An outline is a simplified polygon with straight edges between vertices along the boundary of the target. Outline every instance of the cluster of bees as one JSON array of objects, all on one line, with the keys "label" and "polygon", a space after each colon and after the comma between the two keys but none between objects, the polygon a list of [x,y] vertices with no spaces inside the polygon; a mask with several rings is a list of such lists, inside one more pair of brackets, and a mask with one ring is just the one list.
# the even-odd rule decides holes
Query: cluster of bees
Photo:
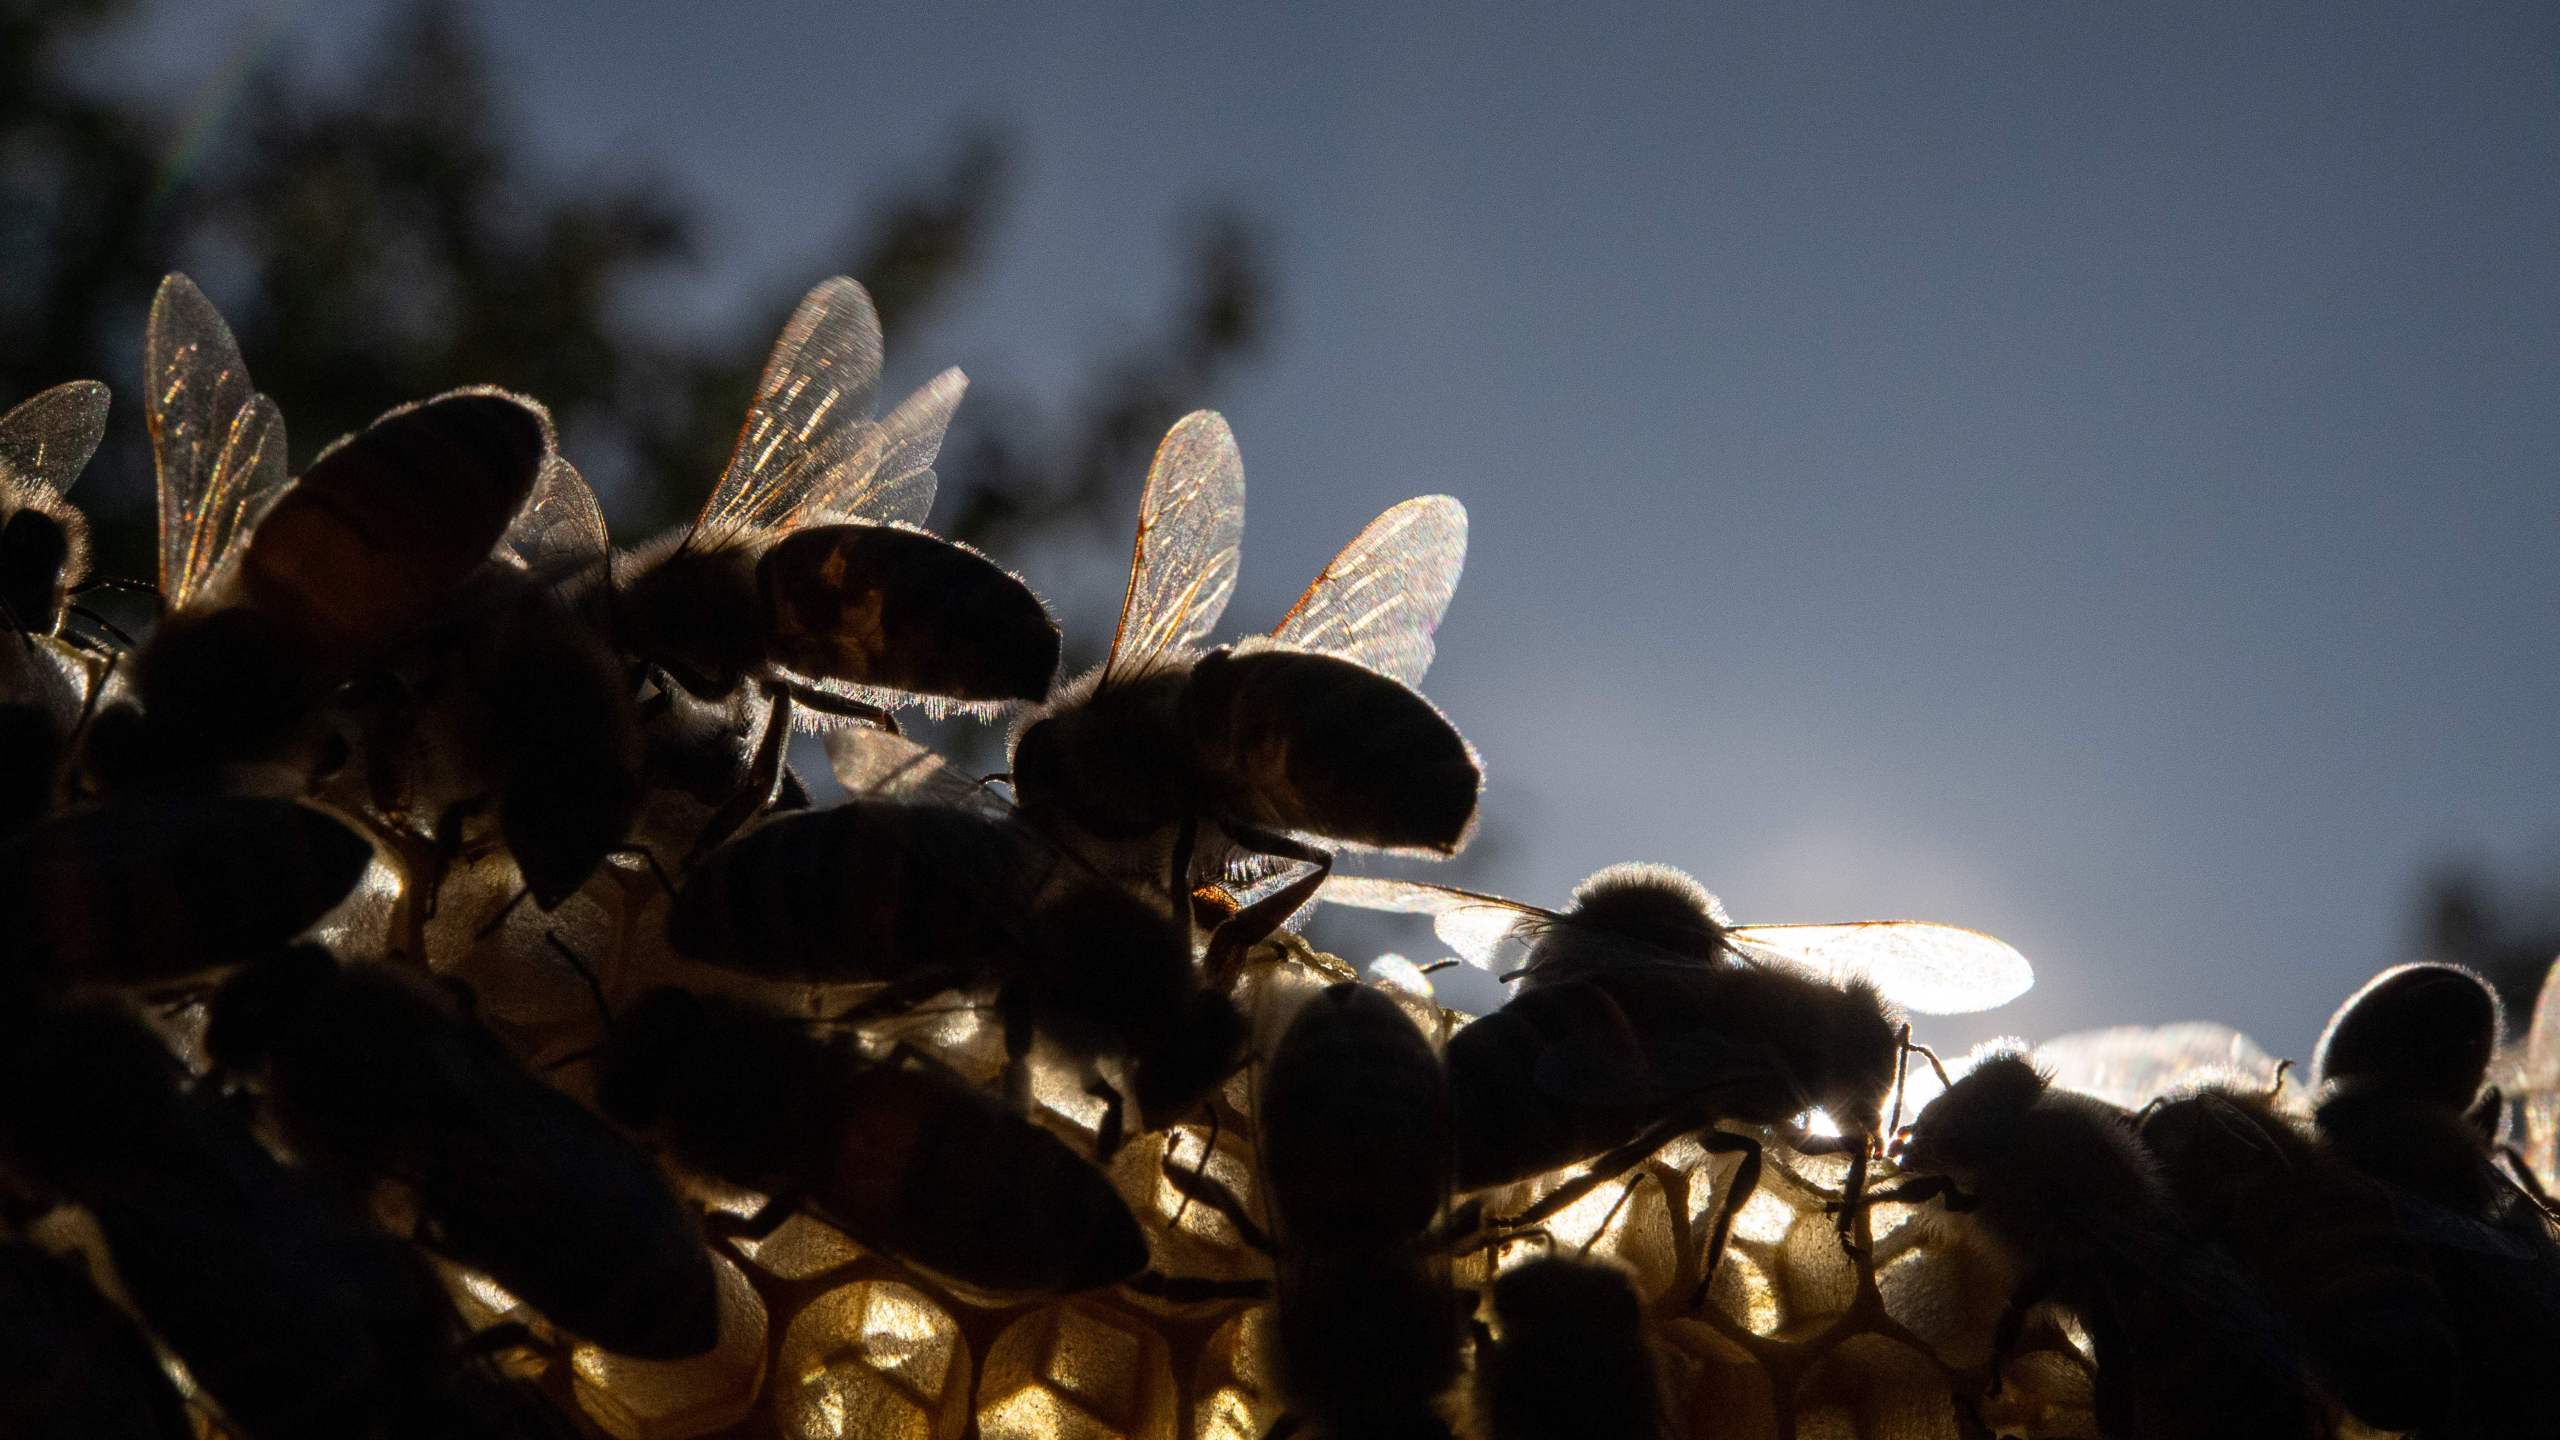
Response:
[{"label": "cluster of bees", "polygon": [[[877,415],[882,338],[867,295],[847,279],[811,291],[774,349],[729,464],[691,527],[624,553],[536,402],[472,388],[395,410],[288,476],[283,422],[205,297],[173,275],[151,309],[143,379],[160,495],[159,619],[138,642],[89,612],[85,524],[64,496],[103,434],[106,388],[65,384],[0,417],[0,845],[0,1228],[0,1434],[129,1437],[1270,1436],[1392,1437],[2525,1435],[2560,1411],[2546,1361],[2560,1335],[2560,1260],[2529,1166],[2502,1149],[2494,1000],[2472,975],[2436,965],[2390,971],[2348,1003],[2323,1043],[2307,1113],[2278,1073],[2108,1102],[2003,1049],[1948,1079],[1903,1017],[1991,1008],[2027,988],[2027,962],[1988,935],[1929,922],[1741,926],[1678,871],[1616,866],[1555,911],[1417,881],[1335,873],[1339,851],[1452,856],[1476,828],[1478,756],[1419,688],[1464,558],[1465,511],[1441,495],[1392,507],[1335,557],[1269,635],[1213,646],[1240,556],[1244,472],[1227,426],[1204,411],[1173,427],[1144,481],[1127,599],[1100,669],[1058,687],[1059,628],[1020,578],[925,529],[957,370]],[[1504,973],[1509,1001],[1481,1018],[1441,1007],[1425,967],[1389,957],[1358,973],[1291,928],[1319,902],[1427,915],[1456,958]],[[971,777],[898,729],[905,706],[1011,720],[1009,773]],[[795,731],[819,730],[843,799],[817,806],[788,759]],[[2173,1045],[2120,1036],[2072,1053],[2084,1087]]]}]

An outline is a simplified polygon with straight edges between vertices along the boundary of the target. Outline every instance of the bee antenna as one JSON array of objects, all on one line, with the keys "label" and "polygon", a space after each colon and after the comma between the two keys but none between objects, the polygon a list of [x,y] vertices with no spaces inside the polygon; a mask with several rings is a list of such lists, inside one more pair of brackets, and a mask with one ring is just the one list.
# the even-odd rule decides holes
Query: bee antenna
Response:
[{"label": "bee antenna", "polygon": [[67,607],[67,613],[84,619],[113,637],[128,649],[136,648],[138,642],[128,633],[89,607],[74,604]]},{"label": "bee antenna", "polygon": [[1927,1060],[1942,1085],[1952,1089],[1953,1083],[1942,1061],[1935,1051],[1926,1045],[1909,1040],[1906,1027],[1905,1045],[1908,1052],[1920,1055]]},{"label": "bee antenna", "polygon": [[544,940],[574,971],[590,994],[601,1021],[610,1029],[613,1017],[600,981],[592,967],[561,938],[556,930],[545,932]]},{"label": "bee antenna", "polygon": [[1418,973],[1427,975],[1458,966],[1461,962],[1452,956],[1418,967]]},{"label": "bee antenna", "polygon": [[166,598],[156,585],[118,577],[94,577],[70,588],[68,593],[76,596],[100,589],[104,589],[147,596],[152,600],[156,614],[166,615]]},{"label": "bee antenna", "polygon": [[1496,978],[1502,983],[1507,984],[1514,982],[1528,975],[1533,967],[1524,965],[1524,966],[1499,974]]},{"label": "bee antenna", "polygon": [[2284,1058],[2277,1061],[2273,1078],[2264,1098],[2271,1103],[2277,1101],[2283,1094],[2287,1077],[2294,1063],[2290,1058]]},{"label": "bee antenna", "polygon": [[1908,1063],[1911,1052],[1911,1027],[1907,1019],[1900,1027],[1897,1039],[1893,1108],[1885,1131],[1889,1134],[1899,1129],[1907,1085]]}]

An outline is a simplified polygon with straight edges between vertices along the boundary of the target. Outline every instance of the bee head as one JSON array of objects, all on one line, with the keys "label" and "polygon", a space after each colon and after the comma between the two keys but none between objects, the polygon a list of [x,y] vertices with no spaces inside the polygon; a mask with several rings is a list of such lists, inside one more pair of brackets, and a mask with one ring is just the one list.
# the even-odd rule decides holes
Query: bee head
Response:
[{"label": "bee head", "polygon": [[661,986],[646,991],[616,1016],[598,1061],[597,1100],[604,1112],[616,1122],[639,1130],[652,1126],[659,1117],[667,1090],[678,1070],[681,1056],[696,1044],[707,1028],[708,1017],[702,999],[679,987]]},{"label": "bee head", "polygon": [[85,550],[85,533],[34,507],[16,509],[0,527],[0,600],[17,627],[28,634],[51,634],[58,628],[65,600],[64,588],[76,567],[75,558]]},{"label": "bee head", "polygon": [[2318,1082],[2333,1091],[2383,1092],[2458,1108],[2468,1106],[2480,1092],[2502,1028],[2497,995],[2472,971],[2453,965],[2428,963],[2400,966],[2382,973],[2349,998],[2334,1016],[2315,1050],[2314,1067]]},{"label": "bee head", "polygon": [[308,998],[324,987],[338,974],[338,961],[318,945],[298,945],[251,962],[237,969],[214,993],[207,1005],[206,1052],[218,1070],[235,1071],[254,1069],[265,1059],[279,1030]]},{"label": "bee head", "polygon": [[1493,1284],[1493,1303],[1508,1342],[1524,1334],[1567,1336],[1579,1333],[1634,1336],[1641,1331],[1643,1320],[1640,1303],[1624,1272],[1604,1263],[1552,1255],[1530,1260],[1505,1272]]},{"label": "bee head", "polygon": [[2046,1092],[2049,1081],[2020,1051],[2003,1049],[1990,1053],[1920,1114],[1901,1159],[1905,1169],[1922,1173],[1965,1175],[1986,1168],[2005,1152],[2020,1122]]},{"label": "bee head", "polygon": [[1870,983],[1855,979],[1833,991],[1839,998],[1826,1004],[1822,1022],[1827,1032],[1822,1050],[1830,1069],[1817,1101],[1844,1134],[1873,1137],[1882,1129],[1885,1108],[1899,1074],[1903,1050],[1901,1022]]},{"label": "bee head", "polygon": [[1667,866],[1627,862],[1605,868],[1584,880],[1574,893],[1570,918],[1589,928],[1640,941],[1664,952],[1705,962],[1716,959],[1729,921],[1715,898],[1690,875]]}]

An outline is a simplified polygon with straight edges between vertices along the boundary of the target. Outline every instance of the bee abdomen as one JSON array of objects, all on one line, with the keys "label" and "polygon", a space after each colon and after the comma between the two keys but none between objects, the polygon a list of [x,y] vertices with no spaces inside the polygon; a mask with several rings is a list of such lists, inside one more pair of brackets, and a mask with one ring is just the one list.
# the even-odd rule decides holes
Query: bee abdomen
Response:
[{"label": "bee abdomen", "polygon": [[1042,700],[1057,672],[1060,629],[1024,584],[976,552],[927,534],[889,527],[845,524],[802,529],[781,540],[763,557],[758,573],[772,659],[804,675],[967,701]]},{"label": "bee abdomen", "polygon": [[1471,836],[1482,782],[1481,766],[1465,740],[1427,700],[1407,686],[1344,659],[1308,652],[1259,648],[1248,653],[1214,652],[1196,664],[1184,698],[1184,719],[1203,773],[1217,777],[1227,808],[1256,823],[1366,847],[1455,854]]},{"label": "bee abdomen", "polygon": [[851,1110],[825,1203],[849,1236],[970,1286],[1001,1294],[1069,1294],[1127,1279],[1147,1264],[1147,1244],[1134,1216],[1106,1178],[1053,1133],[954,1080],[910,1070],[883,1068],[868,1075]]}]

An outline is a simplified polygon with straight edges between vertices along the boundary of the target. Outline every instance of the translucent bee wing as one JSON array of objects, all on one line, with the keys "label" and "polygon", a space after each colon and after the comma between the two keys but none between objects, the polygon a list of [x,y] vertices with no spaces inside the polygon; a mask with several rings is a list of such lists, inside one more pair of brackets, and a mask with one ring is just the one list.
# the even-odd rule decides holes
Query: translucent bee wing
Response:
[{"label": "translucent bee wing", "polygon": [[256,519],[287,484],[284,425],[274,403],[254,391],[234,337],[218,312],[186,276],[174,273],[165,279],[153,303],[145,338],[146,413],[155,455],[160,507],[160,587],[166,604],[179,607],[225,564]]},{"label": "translucent bee wing", "polygon": [[833,774],[850,795],[947,806],[1009,815],[1012,807],[934,752],[905,737],[868,726],[852,726],[829,731],[824,741]]},{"label": "translucent bee wing", "polygon": [[2035,1046],[2034,1057],[2058,1085],[2130,1108],[2196,1084],[2227,1083],[2264,1090],[2273,1086],[2278,1064],[2253,1040],[2243,1033],[2213,1022],[2182,1022],[2154,1027],[2124,1026],[2073,1032]]},{"label": "translucent bee wing", "polygon": [[2560,1090],[2560,962],[2555,962],[2546,974],[2538,993],[2525,1039],[2522,1057],[2523,1079],[2527,1084],[2543,1090]]},{"label": "translucent bee wing", "polygon": [[1317,893],[1322,900],[1370,910],[1431,916],[1436,936],[1469,963],[1500,973],[1515,968],[1526,929],[1560,921],[1553,912],[1501,897],[1428,883],[1391,878],[1345,875],[1337,872],[1326,876]]},{"label": "translucent bee wing", "polygon": [[1404,501],[1378,516],[1326,566],[1272,633],[1278,641],[1352,661],[1417,688],[1435,653],[1433,636],[1459,581],[1467,549],[1467,513],[1458,499],[1434,494]]},{"label": "translucent bee wing", "polygon": [[[694,525],[694,539],[716,541],[759,531],[788,529],[824,514],[919,525],[932,500],[931,472],[886,474],[861,467],[865,453],[882,458],[872,414],[884,356],[879,323],[868,293],[850,278],[834,277],[809,291],[788,321],[765,365],[730,461]],[[941,429],[935,425],[931,437],[938,448]]]},{"label": "translucent bee wing", "polygon": [[2548,1175],[2554,1156],[2560,1156],[2560,963],[2555,963],[2544,978],[2519,1055],[2515,1057],[2513,1074],[2502,1078],[2522,1098],[2527,1159]]},{"label": "translucent bee wing", "polygon": [[109,389],[102,382],[83,380],[55,386],[24,401],[0,417],[0,473],[61,493],[67,491],[92,457],[103,436],[109,410]]},{"label": "translucent bee wing", "polygon": [[1840,982],[1855,977],[1869,979],[1888,1000],[1904,1009],[1927,1014],[1960,1014],[1995,1008],[2025,992],[2033,983],[2032,967],[2018,951],[1994,937],[1957,926],[1915,921],[1876,921],[1836,924],[1782,924],[1739,927],[1728,934],[1728,944],[1742,957],[1793,965]]},{"label": "translucent bee wing", "polygon": [[810,503],[785,518],[780,528],[792,528],[804,523],[854,522],[922,527],[932,507],[939,483],[933,466],[969,380],[957,367],[944,370],[869,429],[835,479],[814,489]]},{"label": "translucent bee wing", "polygon": [[1244,476],[1239,452],[1226,421],[1213,411],[1196,411],[1176,423],[1158,447],[1143,492],[1133,547],[1129,585],[1101,683],[1107,685],[1142,674],[1169,653],[1202,645],[1221,616],[1237,582],[1244,515]]},{"label": "translucent bee wing", "polygon": [[605,561],[610,549],[609,533],[600,506],[591,488],[571,463],[555,454],[547,458],[528,502],[513,521],[503,543],[535,573],[557,578]]}]

